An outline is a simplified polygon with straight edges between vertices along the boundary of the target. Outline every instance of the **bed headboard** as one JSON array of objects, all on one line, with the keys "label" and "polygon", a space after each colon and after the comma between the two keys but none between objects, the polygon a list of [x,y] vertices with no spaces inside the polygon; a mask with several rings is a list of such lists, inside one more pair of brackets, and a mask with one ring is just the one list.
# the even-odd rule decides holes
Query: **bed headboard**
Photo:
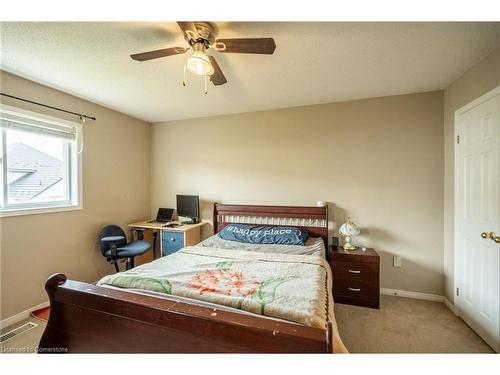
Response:
[{"label": "bed headboard", "polygon": [[327,255],[328,253],[328,207],[304,206],[277,206],[255,205],[244,205],[224,204],[214,203],[214,218],[213,216],[214,233],[218,233],[227,225],[231,223],[282,226],[292,226],[299,227],[305,230],[313,237],[321,237],[324,242]]}]

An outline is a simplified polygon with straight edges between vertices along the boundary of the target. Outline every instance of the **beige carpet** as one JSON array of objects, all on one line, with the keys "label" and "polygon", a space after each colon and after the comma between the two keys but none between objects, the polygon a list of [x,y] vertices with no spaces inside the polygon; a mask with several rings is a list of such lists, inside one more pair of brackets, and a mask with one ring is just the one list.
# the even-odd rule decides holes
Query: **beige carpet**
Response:
[{"label": "beige carpet", "polygon": [[492,353],[491,348],[459,318],[452,313],[443,303],[383,295],[381,299],[381,310],[339,304],[335,304],[335,312],[340,334],[345,345],[351,353]]},{"label": "beige carpet", "polygon": [[[381,296],[381,309],[377,310],[366,308],[339,304],[335,304],[335,312],[340,334],[346,346],[351,353],[489,353],[493,351],[461,319],[457,317],[442,303],[388,296]],[[1,331],[4,333],[30,320],[40,325],[36,328],[7,341],[0,346],[0,351],[5,353],[26,352],[31,352],[36,348],[45,327],[45,322],[31,318]]]}]

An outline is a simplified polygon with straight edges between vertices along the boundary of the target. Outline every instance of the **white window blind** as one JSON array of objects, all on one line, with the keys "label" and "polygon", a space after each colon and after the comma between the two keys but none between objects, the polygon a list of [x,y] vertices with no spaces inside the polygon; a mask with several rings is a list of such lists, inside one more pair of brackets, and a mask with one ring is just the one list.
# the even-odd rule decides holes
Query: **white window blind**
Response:
[{"label": "white window blind", "polygon": [[77,139],[78,129],[76,124],[61,121],[56,123],[40,116],[36,117],[22,112],[15,113],[14,111],[2,109],[0,112],[0,126],[3,128],[9,128],[20,131],[38,132],[44,134],[52,136],[73,139]]}]

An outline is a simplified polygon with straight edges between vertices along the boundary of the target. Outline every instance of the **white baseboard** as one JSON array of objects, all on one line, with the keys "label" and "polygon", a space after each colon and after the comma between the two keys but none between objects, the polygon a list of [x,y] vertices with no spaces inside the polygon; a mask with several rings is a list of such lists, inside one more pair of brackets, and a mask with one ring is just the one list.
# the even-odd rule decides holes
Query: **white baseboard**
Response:
[{"label": "white baseboard", "polygon": [[447,308],[448,307],[455,315],[459,316],[458,311],[455,305],[445,297],[443,297],[443,301]]},{"label": "white baseboard", "polygon": [[386,295],[396,296],[417,299],[432,301],[444,303],[444,297],[440,295],[432,294],[417,292],[400,290],[384,288],[381,288],[380,291],[381,294]]},{"label": "white baseboard", "polygon": [[50,305],[49,301],[40,304],[29,309],[19,313],[15,315],[0,321],[0,329],[3,329],[19,322],[30,317],[30,313],[35,310],[37,310],[46,307]]},{"label": "white baseboard", "polygon": [[387,295],[402,297],[418,299],[431,301],[440,302],[444,303],[447,308],[456,315],[459,316],[458,311],[455,305],[444,296],[433,294],[409,291],[400,290],[384,288],[380,288],[380,294]]}]

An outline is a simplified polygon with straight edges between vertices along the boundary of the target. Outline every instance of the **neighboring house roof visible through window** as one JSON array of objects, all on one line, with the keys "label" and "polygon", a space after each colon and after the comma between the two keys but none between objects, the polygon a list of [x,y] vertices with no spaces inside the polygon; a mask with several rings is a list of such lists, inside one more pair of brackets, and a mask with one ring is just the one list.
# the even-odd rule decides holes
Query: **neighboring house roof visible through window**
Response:
[{"label": "neighboring house roof visible through window", "polygon": [[8,146],[8,167],[7,171],[9,187],[9,198],[16,200],[29,200],[39,195],[62,180],[64,175],[63,162],[22,143],[15,143]]}]

